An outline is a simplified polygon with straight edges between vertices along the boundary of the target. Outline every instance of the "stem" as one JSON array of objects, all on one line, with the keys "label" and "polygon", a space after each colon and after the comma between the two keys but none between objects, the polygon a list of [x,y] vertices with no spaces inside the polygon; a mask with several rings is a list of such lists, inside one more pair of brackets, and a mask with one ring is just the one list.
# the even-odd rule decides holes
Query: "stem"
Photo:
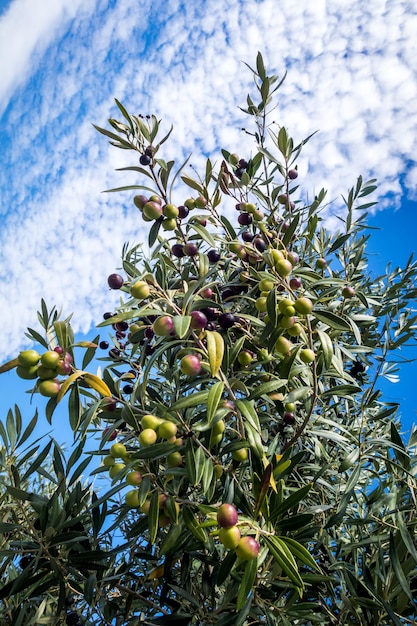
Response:
[{"label": "stem", "polygon": [[[312,364],[312,368],[313,383],[312,387],[313,391],[311,398],[311,404],[309,409],[301,425],[297,430],[290,440],[285,443],[282,449],[282,453],[292,446],[301,436],[305,429],[313,413],[316,401],[318,397],[318,381],[316,361],[314,360]],[[309,346],[312,350],[313,341],[312,340],[312,332],[310,320],[307,315],[307,321],[309,341]]]}]

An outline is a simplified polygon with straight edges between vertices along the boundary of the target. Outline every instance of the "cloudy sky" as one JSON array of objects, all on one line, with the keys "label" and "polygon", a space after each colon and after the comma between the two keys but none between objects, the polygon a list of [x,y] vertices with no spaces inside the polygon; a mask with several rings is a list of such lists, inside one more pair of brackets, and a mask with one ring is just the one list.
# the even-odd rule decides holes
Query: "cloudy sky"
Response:
[{"label": "cloudy sky", "polygon": [[115,168],[132,163],[130,155],[112,148],[91,124],[106,126],[106,118],[119,116],[113,98],[118,98],[133,113],[156,113],[167,129],[174,123],[172,138],[163,157],[181,160],[190,153],[197,168],[209,154],[215,159],[221,147],[245,155],[247,136],[240,130],[247,120],[237,107],[244,104],[252,79],[244,63],[253,64],[258,50],[262,51],[267,69],[281,76],[289,72],[280,94],[276,117],[298,141],[318,129],[300,161],[300,182],[309,193],[328,187],[334,214],[342,208],[340,197],[361,175],[379,179],[378,214],[373,219],[374,225],[395,226],[402,244],[383,239],[382,261],[405,261],[414,244],[417,178],[416,149],[417,105],[417,11],[414,0],[268,0],[168,0],[0,0],[0,309],[4,340],[0,344],[0,363],[13,356],[26,345],[24,330],[35,324],[41,296],[73,316],[75,331],[87,332],[115,302],[115,295],[107,290],[106,276],[118,268],[123,243],[144,240],[143,226],[128,194],[101,194],[109,187],[135,183],[129,173],[114,172]]}]

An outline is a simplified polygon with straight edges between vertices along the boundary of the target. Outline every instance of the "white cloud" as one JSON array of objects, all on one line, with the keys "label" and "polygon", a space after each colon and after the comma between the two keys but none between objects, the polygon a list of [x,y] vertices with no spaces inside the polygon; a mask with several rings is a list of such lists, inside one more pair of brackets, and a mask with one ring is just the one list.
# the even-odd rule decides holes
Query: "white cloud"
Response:
[{"label": "white cloud", "polygon": [[6,107],[17,87],[27,79],[34,64],[40,63],[42,54],[59,33],[62,34],[62,27],[79,12],[80,7],[88,5],[92,8],[95,0],[31,0],[14,0],[0,18],[0,57],[3,61],[0,74],[0,112]]},{"label": "white cloud", "polygon": [[[33,325],[41,297],[74,314],[75,328],[85,330],[117,302],[118,294],[106,290],[106,278],[119,264],[123,241],[145,241],[146,229],[128,194],[102,195],[101,189],[138,182],[132,173],[114,173],[114,168],[134,163],[137,157],[110,148],[91,126],[92,122],[105,127],[107,117],[119,115],[113,101],[116,96],[134,113],[156,113],[166,130],[174,123],[172,138],[163,148],[163,157],[181,160],[192,151],[192,164],[199,168],[208,154],[220,159],[220,146],[247,156],[254,148],[240,128],[249,126],[251,120],[237,109],[245,105],[246,93],[253,88],[252,77],[242,61],[254,65],[257,50],[262,50],[267,68],[281,76],[288,68],[288,76],[278,97],[278,106],[271,119],[286,126],[297,141],[319,128],[301,158],[299,182],[304,193],[316,192],[323,186],[329,189],[330,200],[347,191],[358,175],[381,179],[380,198],[388,191],[394,193],[391,203],[397,207],[401,199],[400,176],[411,195],[417,179],[414,153],[417,112],[417,74],[415,67],[417,17],[411,0],[392,0],[389,4],[374,0],[298,1],[296,8],[291,0],[203,1],[188,3],[126,0],[110,4],[103,0],[14,0],[0,19],[0,58],[8,60],[0,75],[0,110],[5,110],[2,120],[0,166],[0,212],[4,217],[0,240],[0,303],[3,324],[11,338],[1,349],[0,361],[21,348],[25,326]],[[339,200],[332,205],[332,212],[343,206]]]}]

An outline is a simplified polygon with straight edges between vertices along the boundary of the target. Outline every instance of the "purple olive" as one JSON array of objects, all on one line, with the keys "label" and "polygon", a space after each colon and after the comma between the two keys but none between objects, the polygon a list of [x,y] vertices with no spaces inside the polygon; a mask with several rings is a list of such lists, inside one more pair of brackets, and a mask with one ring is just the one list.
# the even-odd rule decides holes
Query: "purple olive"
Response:
[{"label": "purple olive", "polygon": [[182,205],[181,205],[179,206],[178,207],[178,212],[179,210],[178,217],[181,219],[185,219],[189,214],[189,210],[186,206]]},{"label": "purple olive", "polygon": [[296,422],[295,417],[293,413],[287,411],[286,413],[285,411],[283,418],[285,423],[289,425],[292,425]]},{"label": "purple olive", "polygon": [[254,236],[251,232],[247,231],[246,231],[242,233],[242,239],[245,243],[249,243],[253,241],[254,237]]},{"label": "purple olive", "polygon": [[184,245],[182,244],[177,244],[179,243],[172,245],[171,251],[174,256],[178,258],[183,258],[185,255],[184,249]]},{"label": "purple olive", "polygon": [[288,260],[290,261],[293,266],[298,264],[299,262],[299,256],[296,252],[292,251],[289,251],[287,255]]},{"label": "purple olive", "polygon": [[249,225],[251,224],[253,220],[252,216],[248,213],[246,212],[242,212],[238,217],[238,221],[240,225],[245,226]]},{"label": "purple olive", "polygon": [[150,164],[152,159],[151,158],[149,155],[145,154],[141,155],[139,160],[141,165],[146,166]]},{"label": "purple olive", "polygon": [[236,295],[236,291],[231,287],[226,287],[222,292],[221,297],[222,295],[222,300],[225,301],[229,299],[234,297]]},{"label": "purple olive", "polygon": [[216,263],[220,260],[221,256],[220,252],[216,249],[212,249],[207,252],[207,256],[209,260],[210,263]]},{"label": "purple olive", "polygon": [[224,313],[219,316],[218,321],[218,322],[221,327],[221,328],[226,329],[230,328],[234,325],[236,321],[236,316],[231,313]]},{"label": "purple olive", "polygon": [[203,312],[198,310],[195,310],[190,313],[191,319],[192,317],[190,325],[192,329],[198,330],[202,329],[206,327],[208,322],[207,317]]},{"label": "purple olive", "polygon": [[120,289],[123,285],[124,284],[124,280],[122,276],[118,274],[114,273],[110,275],[109,274],[107,281],[110,288],[115,290]]},{"label": "purple olive", "polygon": [[196,244],[192,242],[186,242],[188,243],[184,244],[183,250],[186,256],[188,256],[192,257],[197,255],[198,253],[198,248]]},{"label": "purple olive", "polygon": [[213,307],[204,307],[206,308],[200,310],[206,315],[208,321],[216,321],[219,316],[219,311],[217,308]]},{"label": "purple olive", "polygon": [[253,243],[256,249],[261,252],[265,251],[267,246],[264,240],[260,237],[255,237],[253,241]]},{"label": "purple olive", "polygon": [[302,281],[297,277],[292,277],[290,280],[290,285],[291,289],[295,290],[300,289],[302,285]]}]

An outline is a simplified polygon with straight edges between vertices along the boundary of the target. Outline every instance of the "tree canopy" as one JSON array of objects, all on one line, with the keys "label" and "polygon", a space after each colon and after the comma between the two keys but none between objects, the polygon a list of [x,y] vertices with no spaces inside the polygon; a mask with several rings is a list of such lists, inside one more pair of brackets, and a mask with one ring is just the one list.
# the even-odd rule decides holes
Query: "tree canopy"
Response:
[{"label": "tree canopy", "polygon": [[110,191],[131,194],[133,209],[148,228],[148,245],[124,245],[121,269],[108,277],[108,288],[120,290],[120,306],[104,315],[94,341],[75,341],[70,320],[43,302],[38,315],[40,330],[28,329],[27,336],[35,344],[1,367],[1,372],[14,368],[35,392],[45,396],[45,417],[52,424],[57,403],[66,403],[75,443],[65,452],[54,439],[35,439],[38,414],[27,423],[16,404],[0,422],[0,571],[0,615],[2,624],[199,625],[381,625],[415,624],[417,575],[416,514],[416,432],[403,441],[397,404],[385,401],[379,382],[396,372],[398,350],[415,340],[415,323],[411,303],[416,297],[417,264],[412,260],[375,278],[370,271],[367,256],[369,233],[365,219],[377,184],[360,178],[342,196],[344,207],[337,232],[326,227],[326,190],[309,197],[298,168],[298,156],[312,136],[296,142],[286,127],[270,120],[275,98],[283,80],[267,72],[259,52],[252,73],[255,90],[241,110],[253,123],[247,154],[237,155],[229,145],[215,161],[207,159],[204,173],[188,175],[186,165],[163,159],[169,136],[155,115],[132,115],[116,100],[121,119],[109,119],[109,129],[95,126],[115,147],[133,152],[137,164],[122,169],[137,182]]}]

